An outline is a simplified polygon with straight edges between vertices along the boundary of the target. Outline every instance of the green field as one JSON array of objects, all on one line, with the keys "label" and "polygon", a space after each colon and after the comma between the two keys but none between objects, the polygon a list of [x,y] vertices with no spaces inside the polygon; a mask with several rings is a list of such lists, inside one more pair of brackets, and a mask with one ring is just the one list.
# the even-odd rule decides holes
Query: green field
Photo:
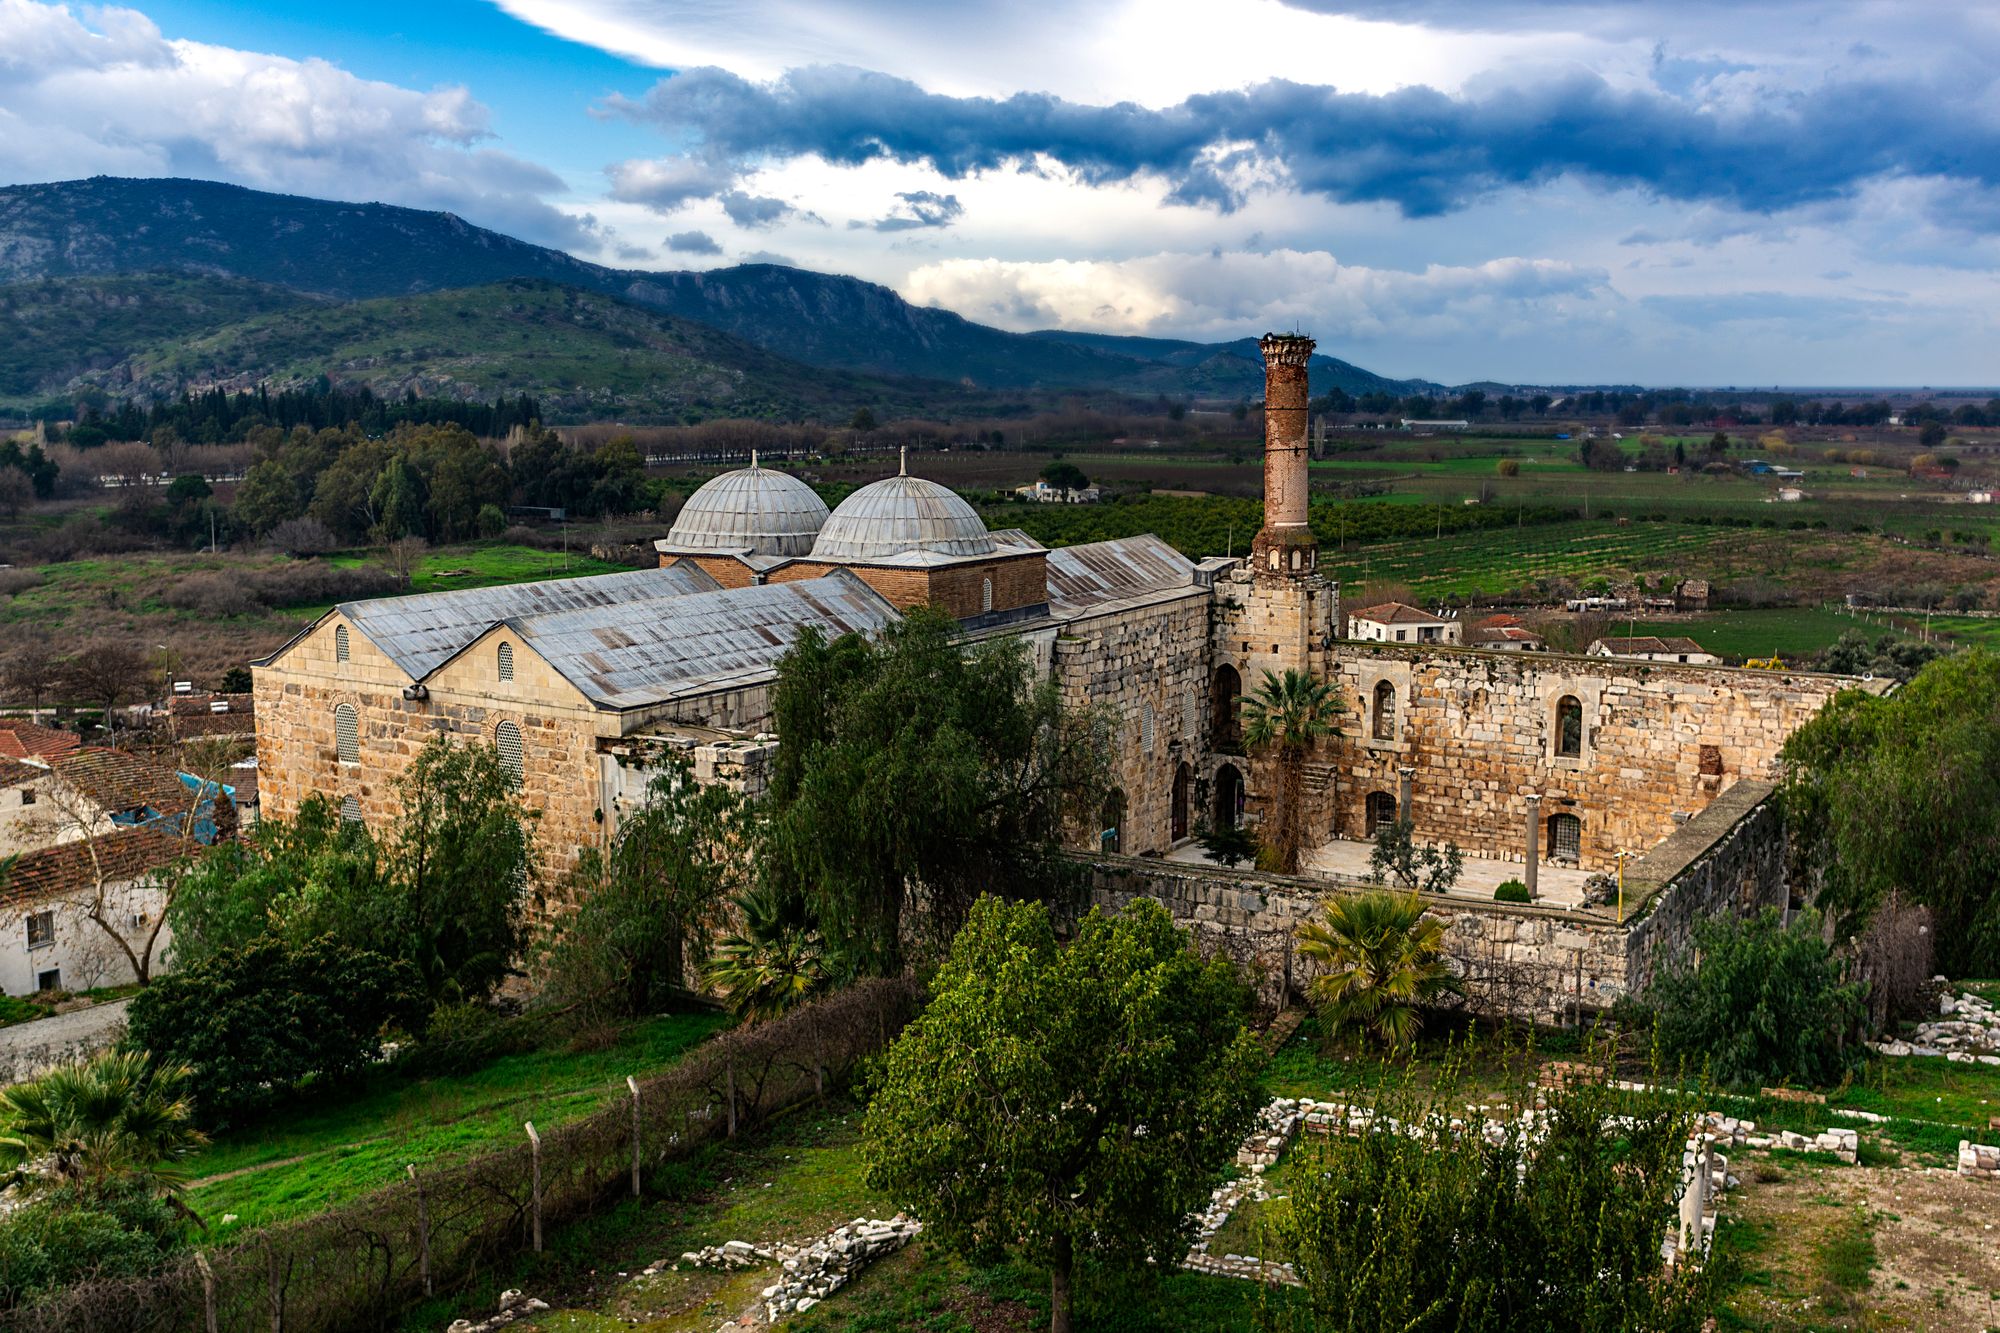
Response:
[{"label": "green field", "polygon": [[1356,588],[1363,597],[1370,586],[1398,585],[1425,599],[1501,596],[1543,579],[1587,580],[1593,577],[1656,572],[1677,576],[1704,575],[1729,563],[1727,552],[1743,543],[1743,536],[1726,530],[1670,524],[1638,523],[1623,527],[1599,520],[1498,529],[1377,544],[1357,550],[1322,550],[1322,565],[1346,587]]},{"label": "green field", "polygon": [[1789,661],[1819,653],[1848,631],[1859,630],[1872,636],[1893,631],[1846,612],[1828,608],[1734,609],[1672,620],[1658,620],[1613,618],[1606,631],[1614,635],[1688,636],[1698,641],[1704,648],[1731,660],[1777,657]]},{"label": "green field", "polygon": [[[520,545],[497,544],[441,548],[424,553],[412,572],[410,592],[417,593],[504,585],[528,581],[624,572],[631,567],[597,560],[584,551],[551,551]],[[332,556],[328,563],[341,568],[359,568],[370,562],[368,556],[358,552]],[[324,608],[312,608],[311,615]]]},{"label": "green field", "polygon": [[331,1207],[394,1180],[411,1162],[420,1166],[520,1141],[529,1119],[543,1128],[588,1114],[625,1094],[624,1077],[657,1072],[727,1023],[720,1015],[670,1015],[638,1023],[607,1049],[579,1052],[557,1047],[504,1056],[469,1074],[411,1079],[392,1066],[379,1069],[353,1095],[307,1102],[242,1131],[225,1133],[187,1164],[194,1183],[186,1194],[188,1204],[215,1227],[224,1215],[235,1215],[234,1229],[265,1224]]}]

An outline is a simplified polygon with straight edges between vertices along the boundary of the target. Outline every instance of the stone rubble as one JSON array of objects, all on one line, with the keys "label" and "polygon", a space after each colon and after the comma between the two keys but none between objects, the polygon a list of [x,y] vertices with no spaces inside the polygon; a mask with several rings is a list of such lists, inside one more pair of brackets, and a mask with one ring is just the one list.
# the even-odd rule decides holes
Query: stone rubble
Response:
[{"label": "stone rubble", "polygon": [[448,1326],[447,1333],[493,1333],[519,1320],[549,1309],[549,1304],[536,1298],[526,1297],[520,1290],[509,1290],[502,1293],[498,1303],[498,1312],[493,1316],[478,1323],[462,1318],[454,1321]]},{"label": "stone rubble", "polygon": [[1919,1024],[1909,1040],[1897,1039],[1868,1043],[1870,1048],[1887,1057],[1917,1056],[1944,1057],[1953,1062],[2000,1066],[2000,1009],[1979,995],[1944,993],[1939,1000],[1940,1018]]},{"label": "stone rubble", "polygon": [[1958,1154],[1958,1174],[1965,1178],[1993,1181],[2000,1181],[2000,1146],[1977,1144],[1961,1139]]},{"label": "stone rubble", "polygon": [[[738,1240],[683,1253],[677,1262],[656,1264],[644,1270],[641,1277],[682,1266],[732,1271],[778,1262],[782,1274],[760,1294],[767,1320],[774,1324],[787,1315],[807,1311],[851,1280],[867,1264],[906,1245],[922,1230],[920,1222],[903,1214],[887,1220],[858,1218],[803,1246],[780,1245],[762,1246]],[[738,1326],[732,1321],[724,1329]]]}]

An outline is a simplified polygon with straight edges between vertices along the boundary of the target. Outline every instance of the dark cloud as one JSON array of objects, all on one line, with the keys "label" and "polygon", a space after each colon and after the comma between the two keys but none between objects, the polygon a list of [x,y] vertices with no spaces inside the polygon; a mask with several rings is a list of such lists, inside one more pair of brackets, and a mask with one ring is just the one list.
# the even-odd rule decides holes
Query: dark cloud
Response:
[{"label": "dark cloud", "polygon": [[871,228],[879,232],[892,232],[931,228],[949,228],[963,215],[964,209],[956,195],[942,195],[929,191],[900,192],[895,197],[903,202],[887,215],[872,222],[853,221],[848,224],[851,229]]},{"label": "dark cloud", "polygon": [[798,262],[793,258],[783,254],[761,250],[744,253],[738,258],[741,264],[765,264],[789,267],[799,267]]},{"label": "dark cloud", "polygon": [[706,255],[721,254],[722,247],[704,231],[692,230],[671,235],[665,240],[668,250],[675,253]]},{"label": "dark cloud", "polygon": [[767,196],[754,196],[740,190],[731,190],[720,194],[719,201],[726,216],[739,227],[751,230],[766,229],[791,218],[820,223],[824,221],[816,214],[801,210],[787,201]]},{"label": "dark cloud", "polygon": [[1150,173],[1170,181],[1172,201],[1234,209],[1244,201],[1252,169],[1281,169],[1297,189],[1341,202],[1391,204],[1413,218],[1453,212],[1509,186],[1535,185],[1565,175],[1669,197],[1769,212],[1845,196],[1865,181],[1886,176],[1937,176],[2000,184],[2000,130],[1966,98],[1942,102],[1912,80],[1828,82],[1778,98],[1717,104],[1617,88],[1584,71],[1458,98],[1421,86],[1375,96],[1277,80],[1239,91],[1196,95],[1172,107],[1090,106],[1031,92],[998,99],[931,94],[907,80],[848,67],[813,67],[761,85],[712,67],[690,70],[661,81],[640,100],[615,99],[613,109],[696,143],[688,175],[739,174],[756,164],[815,155],[842,167],[880,161],[925,165],[954,180],[977,172],[1055,164],[1089,184],[1117,183]]}]

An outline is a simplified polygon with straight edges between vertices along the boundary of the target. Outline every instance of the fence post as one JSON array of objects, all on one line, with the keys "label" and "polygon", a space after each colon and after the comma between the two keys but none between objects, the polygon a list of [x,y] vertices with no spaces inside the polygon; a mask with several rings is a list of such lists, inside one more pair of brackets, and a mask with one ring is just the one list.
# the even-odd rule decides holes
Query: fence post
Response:
[{"label": "fence post", "polygon": [[420,1180],[416,1175],[413,1164],[406,1164],[406,1171],[415,1189],[417,1206],[420,1275],[423,1291],[427,1297],[433,1294],[430,1267],[430,1239],[426,1197]]},{"label": "fence post", "polygon": [[541,1147],[540,1138],[532,1122],[525,1122],[525,1129],[531,1144],[532,1166],[532,1235],[534,1252],[540,1253],[543,1249]]},{"label": "fence post", "polygon": [[737,1109],[735,1085],[735,1068],[734,1050],[732,1049],[728,1057],[727,1070],[727,1137],[734,1139],[737,1132]]},{"label": "fence post", "polygon": [[201,1274],[204,1297],[206,1333],[218,1333],[218,1319],[216,1281],[214,1273],[203,1250],[196,1250],[194,1257]]},{"label": "fence post", "polygon": [[283,1321],[283,1304],[278,1257],[275,1249],[266,1244],[267,1256],[268,1284],[272,1333],[282,1333]]},{"label": "fence post", "polygon": [[635,1078],[628,1075],[626,1080],[632,1098],[632,1166],[631,1185],[633,1197],[637,1199],[641,1194],[641,1120],[640,1091]]}]

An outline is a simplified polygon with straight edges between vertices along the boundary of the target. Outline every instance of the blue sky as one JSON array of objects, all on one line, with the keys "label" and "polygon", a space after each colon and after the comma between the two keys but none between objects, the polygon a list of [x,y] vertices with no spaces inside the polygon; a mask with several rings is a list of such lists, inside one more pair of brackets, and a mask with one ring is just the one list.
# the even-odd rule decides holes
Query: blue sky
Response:
[{"label": "blue sky", "polygon": [[1532,382],[1996,384],[2000,363],[2000,6],[1843,0],[1062,0],[352,0],[348,4],[145,0],[130,8],[0,0],[0,180],[178,173],[308,194],[436,208],[607,264],[662,269],[773,259],[862,276],[987,323],[1220,339],[1280,326],[1311,328],[1327,350],[1387,373]]}]

